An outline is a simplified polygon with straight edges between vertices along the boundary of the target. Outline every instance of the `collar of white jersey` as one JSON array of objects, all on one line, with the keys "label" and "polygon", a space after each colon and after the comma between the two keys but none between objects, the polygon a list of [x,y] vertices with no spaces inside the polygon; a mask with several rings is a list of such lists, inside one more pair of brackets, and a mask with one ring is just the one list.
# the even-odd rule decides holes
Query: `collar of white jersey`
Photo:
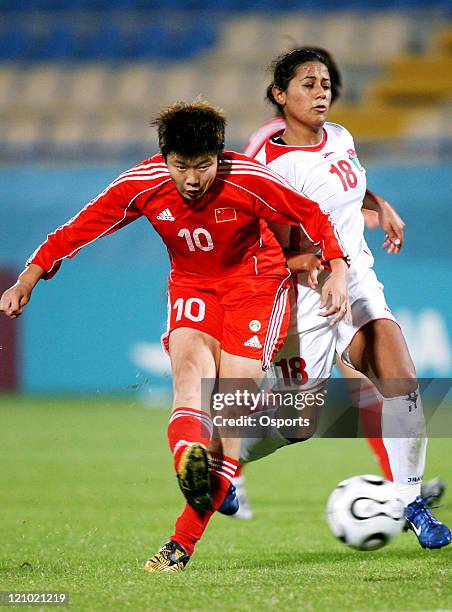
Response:
[{"label": "collar of white jersey", "polygon": [[275,143],[272,139],[281,135],[280,134],[276,134],[266,141],[265,150],[267,164],[273,161],[286,153],[293,151],[316,152],[321,151],[325,146],[328,139],[328,135],[326,129],[322,127],[322,137],[321,142],[315,145],[297,146],[293,146]]}]

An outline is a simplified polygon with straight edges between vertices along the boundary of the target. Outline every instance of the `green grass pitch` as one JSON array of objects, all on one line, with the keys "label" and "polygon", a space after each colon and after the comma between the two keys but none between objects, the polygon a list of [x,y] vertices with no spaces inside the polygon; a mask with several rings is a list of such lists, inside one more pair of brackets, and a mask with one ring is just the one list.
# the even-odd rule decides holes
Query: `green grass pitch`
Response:
[{"label": "green grass pitch", "polygon": [[[452,547],[437,551],[422,551],[412,533],[402,534],[394,543],[375,553],[354,552],[335,540],[328,530],[324,517],[326,498],[338,481],[350,475],[377,471],[375,462],[364,440],[315,440],[281,450],[273,456],[250,466],[247,472],[250,493],[256,515],[255,521],[243,522],[218,515],[213,518],[185,573],[174,575],[152,575],[142,572],[143,563],[167,538],[183,502],[171,466],[171,457],[165,440],[168,410],[147,408],[131,399],[42,399],[0,396],[0,476],[1,506],[0,537],[0,590],[46,590],[69,591],[72,610],[271,610],[443,610],[452,608]],[[451,440],[430,440],[427,476],[441,475],[450,485],[437,516],[452,524],[452,465],[450,459]]]}]

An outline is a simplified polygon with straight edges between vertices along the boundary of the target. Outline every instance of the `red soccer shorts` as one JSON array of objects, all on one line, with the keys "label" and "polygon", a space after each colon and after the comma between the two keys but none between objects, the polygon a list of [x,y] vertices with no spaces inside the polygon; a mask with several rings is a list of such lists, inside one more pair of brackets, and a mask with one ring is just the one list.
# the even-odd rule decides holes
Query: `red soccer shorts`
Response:
[{"label": "red soccer shorts", "polygon": [[272,359],[280,349],[286,336],[289,320],[289,304],[288,293],[290,277],[272,276],[267,275],[252,277],[235,277],[211,280],[205,279],[195,287],[193,284],[171,283],[168,292],[168,322],[167,331],[162,337],[162,343],[165,350],[169,353],[169,336],[174,329],[185,327],[196,329],[212,336],[218,340],[222,349],[230,354],[262,360],[263,369],[267,369]]}]

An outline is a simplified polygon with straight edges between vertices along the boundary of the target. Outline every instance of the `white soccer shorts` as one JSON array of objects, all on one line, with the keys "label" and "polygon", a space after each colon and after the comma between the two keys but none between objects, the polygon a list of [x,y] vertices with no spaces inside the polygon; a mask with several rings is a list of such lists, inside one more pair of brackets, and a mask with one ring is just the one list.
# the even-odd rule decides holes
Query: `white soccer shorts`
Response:
[{"label": "white soccer shorts", "polygon": [[299,284],[291,296],[291,321],[287,337],[283,347],[274,361],[272,374],[279,379],[290,377],[291,381],[309,380],[313,382],[302,384],[303,391],[318,386],[321,381],[328,379],[331,375],[336,353],[341,356],[345,363],[352,367],[347,358],[348,349],[357,331],[369,322],[379,319],[387,319],[397,322],[386,302],[382,285],[378,280],[373,269],[369,268],[358,284],[353,287],[351,302],[352,323],[347,323],[343,320],[331,327],[328,322],[332,317],[327,319],[318,315],[321,298],[320,289],[314,290]]}]

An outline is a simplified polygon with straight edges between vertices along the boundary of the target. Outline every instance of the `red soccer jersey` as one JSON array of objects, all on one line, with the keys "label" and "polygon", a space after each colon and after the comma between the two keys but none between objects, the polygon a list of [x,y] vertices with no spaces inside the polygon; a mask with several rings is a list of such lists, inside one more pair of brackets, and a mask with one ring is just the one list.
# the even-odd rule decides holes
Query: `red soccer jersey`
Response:
[{"label": "red soccer jersey", "polygon": [[45,278],[50,278],[57,270],[64,258],[72,257],[83,247],[103,236],[119,229],[143,215],[149,220],[164,242],[170,255],[172,267],[172,280],[189,276],[219,277],[232,274],[248,274],[281,273],[285,267],[285,261],[280,248],[276,249],[274,240],[262,240],[259,219],[301,226],[313,243],[320,243],[325,260],[346,256],[329,217],[322,212],[316,203],[300,195],[287,182],[265,166],[240,154],[228,151],[221,156],[216,177],[204,196],[196,201],[184,200],[171,179],[163,157],[157,155],[123,173],[73,218],[50,235],[27,261],[40,266],[46,271]]}]

